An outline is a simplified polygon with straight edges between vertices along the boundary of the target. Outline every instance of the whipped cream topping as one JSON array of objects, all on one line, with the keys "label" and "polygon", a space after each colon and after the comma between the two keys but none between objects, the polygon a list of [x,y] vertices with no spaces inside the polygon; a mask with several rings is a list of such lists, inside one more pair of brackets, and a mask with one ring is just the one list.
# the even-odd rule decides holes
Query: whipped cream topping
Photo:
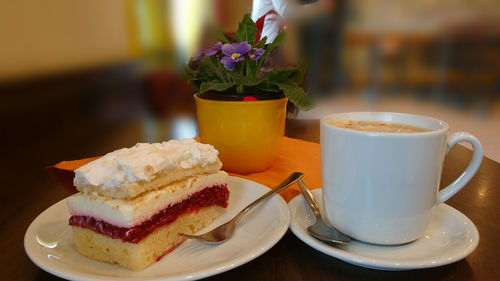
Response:
[{"label": "whipped cream topping", "polygon": [[181,141],[171,140],[167,142],[148,144],[150,143],[139,143],[130,148],[123,148],[109,153],[75,170],[74,185],[92,185],[110,189],[115,188],[124,182],[129,182],[148,181],[152,180],[157,173],[175,169],[189,169],[196,166],[206,166],[218,162],[218,152],[212,145],[199,143],[192,139],[185,139]]}]

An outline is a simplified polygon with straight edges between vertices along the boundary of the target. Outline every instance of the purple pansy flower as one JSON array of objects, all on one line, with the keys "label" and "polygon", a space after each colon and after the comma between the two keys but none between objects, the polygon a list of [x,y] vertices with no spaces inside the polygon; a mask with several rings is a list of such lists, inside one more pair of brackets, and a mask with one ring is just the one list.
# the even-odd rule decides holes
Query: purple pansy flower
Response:
[{"label": "purple pansy flower", "polygon": [[199,61],[204,55],[204,51],[206,50],[199,50],[201,51],[197,51],[195,55],[193,56],[193,60],[195,61]]},{"label": "purple pansy flower", "polygon": [[205,50],[204,55],[207,56],[211,56],[217,54],[221,49],[223,45],[222,43],[218,43],[216,44],[210,49]]},{"label": "purple pansy flower", "polygon": [[199,60],[204,56],[211,56],[217,54],[221,49],[223,45],[222,43],[216,43],[212,48],[203,50],[197,52],[193,58],[195,61]]},{"label": "purple pansy flower", "polygon": [[224,44],[222,47],[223,58],[221,59],[221,63],[223,64],[226,69],[231,71],[235,69],[235,63],[244,60],[248,52],[250,51],[251,47],[249,43],[245,42],[240,42],[242,43]]},{"label": "purple pansy flower", "polygon": [[256,61],[264,54],[265,50],[260,48],[255,48],[250,50],[248,56],[251,60]]}]

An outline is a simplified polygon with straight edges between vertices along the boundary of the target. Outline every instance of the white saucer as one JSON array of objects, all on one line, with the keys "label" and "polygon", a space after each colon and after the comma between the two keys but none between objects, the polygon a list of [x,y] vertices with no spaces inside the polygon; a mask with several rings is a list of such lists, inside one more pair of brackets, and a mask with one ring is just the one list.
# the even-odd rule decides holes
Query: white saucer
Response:
[{"label": "white saucer", "polygon": [[[131,271],[120,266],[98,262],[79,255],[76,249],[68,222],[70,215],[67,209],[65,199],[53,205],[38,216],[30,225],[25,235],[24,244],[26,252],[32,261],[45,271],[66,279],[77,280],[190,280],[203,278],[227,271],[250,261],[261,255],[277,243],[287,231],[290,220],[290,214],[286,202],[279,196],[275,196],[243,217],[233,237],[225,243],[217,245],[211,245],[196,241],[189,240],[164,257],[157,263],[142,271]],[[230,176],[228,186],[230,193],[229,205],[225,213],[210,225],[207,230],[215,227],[228,220],[248,204],[261,195],[269,191],[267,187],[249,180]]]},{"label": "white saucer", "polygon": [[[330,246],[315,239],[307,233],[307,226],[312,225],[315,219],[313,214],[302,195],[299,195],[289,202],[291,213],[291,222],[290,227],[293,233],[304,242],[315,249],[333,257],[337,258],[349,263],[364,267],[385,270],[408,270],[441,266],[455,262],[469,255],[477,247],[479,240],[479,233],[474,224],[464,215],[455,209],[445,204],[438,205],[433,221],[424,236],[417,240],[407,244],[395,246],[380,246],[353,241],[345,245]],[[321,208],[323,204],[321,188],[312,191]]]}]

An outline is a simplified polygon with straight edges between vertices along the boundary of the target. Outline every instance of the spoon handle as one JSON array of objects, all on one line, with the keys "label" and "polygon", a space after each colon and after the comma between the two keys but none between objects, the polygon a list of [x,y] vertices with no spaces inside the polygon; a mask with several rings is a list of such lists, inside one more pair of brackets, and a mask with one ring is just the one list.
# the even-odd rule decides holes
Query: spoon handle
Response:
[{"label": "spoon handle", "polygon": [[277,193],[283,190],[303,177],[303,173],[298,172],[294,172],[287,178],[282,182],[274,188],[257,199],[244,208],[244,209],[237,214],[234,219],[236,223],[240,220],[239,219],[251,209],[263,201]]},{"label": "spoon handle", "polygon": [[298,179],[298,184],[303,194],[311,209],[316,217],[321,219],[320,209],[311,192],[304,182],[303,183],[302,179]]}]

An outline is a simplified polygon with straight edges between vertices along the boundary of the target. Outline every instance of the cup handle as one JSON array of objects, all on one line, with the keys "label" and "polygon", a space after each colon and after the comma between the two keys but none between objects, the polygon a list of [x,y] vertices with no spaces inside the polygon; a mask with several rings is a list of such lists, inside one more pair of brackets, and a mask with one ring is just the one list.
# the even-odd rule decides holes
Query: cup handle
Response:
[{"label": "cup handle", "polygon": [[473,147],[473,155],[471,160],[468,166],[462,174],[453,182],[445,188],[439,192],[438,197],[437,204],[442,203],[450,198],[467,184],[474,175],[478,169],[481,163],[483,154],[481,145],[478,139],[472,135],[468,133],[464,132],[457,132],[448,137],[446,155],[452,147],[456,144],[462,141],[469,142]]}]

